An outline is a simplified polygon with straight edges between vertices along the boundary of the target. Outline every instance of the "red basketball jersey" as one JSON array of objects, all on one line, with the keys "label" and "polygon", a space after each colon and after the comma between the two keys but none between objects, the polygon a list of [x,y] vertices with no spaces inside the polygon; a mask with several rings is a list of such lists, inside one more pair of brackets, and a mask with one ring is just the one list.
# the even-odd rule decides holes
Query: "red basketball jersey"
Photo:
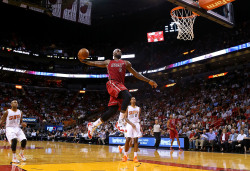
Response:
[{"label": "red basketball jersey", "polygon": [[169,120],[170,124],[170,127],[176,129],[176,125],[177,123],[175,119],[171,119]]},{"label": "red basketball jersey", "polygon": [[111,60],[107,68],[107,69],[109,76],[109,80],[114,80],[116,81],[124,84],[126,69],[126,64],[124,60]]}]

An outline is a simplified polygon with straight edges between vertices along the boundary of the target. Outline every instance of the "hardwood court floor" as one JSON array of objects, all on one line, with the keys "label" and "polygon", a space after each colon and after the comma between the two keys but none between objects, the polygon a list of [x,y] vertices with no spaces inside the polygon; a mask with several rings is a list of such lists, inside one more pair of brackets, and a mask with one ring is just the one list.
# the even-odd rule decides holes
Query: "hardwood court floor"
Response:
[{"label": "hardwood court floor", "polygon": [[[197,152],[190,152],[186,151],[182,152],[165,150],[161,149],[157,151],[153,149],[140,148],[140,152],[138,154],[138,158],[140,162],[136,164],[131,161],[125,162],[121,162],[122,154],[119,154],[118,147],[116,146],[91,145],[85,144],[79,144],[56,142],[28,142],[27,149],[25,150],[26,162],[21,162],[17,167],[9,165],[12,157],[11,150],[8,143],[5,147],[4,142],[0,140],[0,171],[19,171],[23,170],[32,171],[104,171],[175,171],[185,170],[186,171],[209,170],[250,170],[250,155],[242,154],[217,153]],[[133,159],[133,153],[130,153],[128,158]],[[20,153],[18,149],[16,153]]]}]

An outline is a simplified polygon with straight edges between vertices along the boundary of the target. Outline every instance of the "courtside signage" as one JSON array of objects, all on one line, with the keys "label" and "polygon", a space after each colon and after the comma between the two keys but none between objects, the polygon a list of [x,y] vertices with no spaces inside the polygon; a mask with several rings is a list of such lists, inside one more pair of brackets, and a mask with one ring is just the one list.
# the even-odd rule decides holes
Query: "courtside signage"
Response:
[{"label": "courtside signage", "polygon": [[[155,141],[156,141],[154,137],[143,137],[138,139],[138,140],[140,143],[139,147],[140,146],[146,146],[153,147],[155,145]],[[109,137],[109,144],[114,145],[124,145],[126,140],[124,137]],[[170,147],[171,143],[171,139],[169,138],[161,138],[161,141],[159,147]],[[180,142],[181,148],[184,148],[184,138],[179,138]],[[176,139],[173,143],[173,147],[179,147],[177,143],[177,141]]]}]

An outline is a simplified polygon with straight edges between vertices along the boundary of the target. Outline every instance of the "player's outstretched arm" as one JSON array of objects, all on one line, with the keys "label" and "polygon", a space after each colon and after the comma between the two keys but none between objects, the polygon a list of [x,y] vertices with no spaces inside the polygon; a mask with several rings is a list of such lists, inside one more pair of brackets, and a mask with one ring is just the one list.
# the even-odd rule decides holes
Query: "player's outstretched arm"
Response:
[{"label": "player's outstretched arm", "polygon": [[2,124],[6,122],[7,114],[8,116],[8,111],[5,111],[0,121],[0,126],[1,128]]},{"label": "player's outstretched arm", "polygon": [[93,66],[99,67],[102,68],[106,68],[108,65],[110,61],[111,60],[99,61],[92,61],[82,60],[78,58],[80,62],[81,62],[88,65]]},{"label": "player's outstretched arm", "polygon": [[132,69],[132,64],[128,61],[126,61],[127,67],[126,69],[131,73],[133,74],[133,76],[140,80],[147,82],[153,87],[151,88],[156,88],[158,86],[156,82],[147,78],[141,74],[137,72],[133,67]]}]

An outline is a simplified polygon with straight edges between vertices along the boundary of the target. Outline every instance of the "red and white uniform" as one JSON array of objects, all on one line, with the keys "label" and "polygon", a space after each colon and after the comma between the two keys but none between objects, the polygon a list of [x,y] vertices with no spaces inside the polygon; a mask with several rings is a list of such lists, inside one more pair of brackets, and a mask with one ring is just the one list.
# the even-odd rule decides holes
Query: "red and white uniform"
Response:
[{"label": "red and white uniform", "polygon": [[127,111],[128,109],[128,120],[133,123],[136,127],[136,129],[135,129],[128,123],[127,122],[126,128],[127,132],[126,136],[132,138],[137,138],[142,136],[140,129],[140,122],[139,118],[140,108],[138,106],[132,107],[133,106],[128,106]]},{"label": "red and white uniform", "polygon": [[170,139],[173,139],[178,137],[178,131],[176,129],[177,120],[173,119],[170,119],[169,122],[170,127],[174,129],[175,130],[171,130],[170,128]]},{"label": "red and white uniform", "polygon": [[119,106],[119,110],[120,110],[122,102],[122,99],[118,99],[119,92],[120,92],[127,89],[124,85],[125,76],[126,70],[126,62],[123,60],[111,60],[108,66],[107,67],[108,74],[109,76],[109,80],[106,84],[107,90],[110,95],[110,100],[108,106],[120,105]]},{"label": "red and white uniform", "polygon": [[20,142],[25,139],[26,139],[26,137],[21,128],[20,129],[21,112],[20,110],[14,111],[10,109],[8,109],[8,114],[6,120],[6,136],[10,144],[11,144],[11,140],[16,138]]}]

